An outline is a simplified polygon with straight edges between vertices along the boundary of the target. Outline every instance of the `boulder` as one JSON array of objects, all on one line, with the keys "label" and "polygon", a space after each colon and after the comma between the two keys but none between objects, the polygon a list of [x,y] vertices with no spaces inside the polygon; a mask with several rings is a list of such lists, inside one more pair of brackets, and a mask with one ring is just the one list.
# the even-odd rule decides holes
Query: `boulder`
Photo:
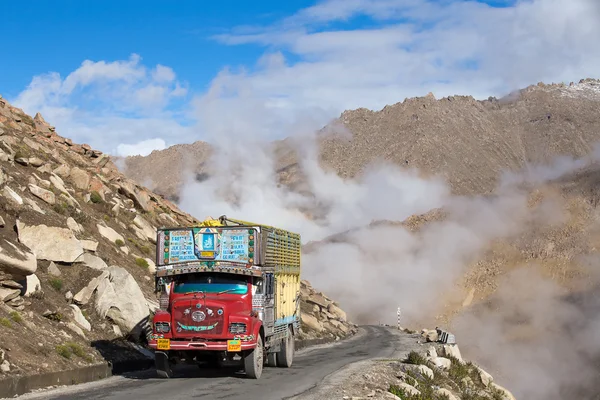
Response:
[{"label": "boulder", "polygon": [[135,335],[141,333],[142,327],[146,322],[149,314],[149,307],[145,298],[140,288],[132,275],[122,268],[117,266],[110,266],[100,277],[96,296],[95,307],[98,314],[103,317],[109,316],[124,331],[131,332]]},{"label": "boulder", "polygon": [[61,177],[62,178],[67,178],[70,174],[70,169],[68,165],[64,164],[60,165],[60,166],[53,170],[53,173]]},{"label": "boulder", "polygon": [[21,291],[21,295],[26,296],[24,297],[29,297],[38,292],[42,292],[41,283],[39,279],[35,274],[32,274],[27,276],[25,280],[25,284],[22,290]]},{"label": "boulder", "polygon": [[323,331],[323,326],[320,321],[317,320],[317,318],[311,315],[302,312],[301,317],[301,323],[305,325],[310,329],[319,332]]},{"label": "boulder", "polygon": [[30,192],[35,196],[39,198],[47,203],[52,205],[56,203],[56,199],[54,193],[45,189],[41,188],[38,186],[33,184],[29,184],[28,187]]},{"label": "boulder", "polygon": [[145,239],[150,241],[155,244],[156,242],[156,228],[154,227],[142,217],[138,214],[133,221],[136,226],[141,229]]},{"label": "boulder", "polygon": [[0,287],[0,302],[6,302],[11,300],[19,296],[22,290],[18,289],[14,289],[2,287]]},{"label": "boulder", "polygon": [[48,268],[48,272],[50,275],[57,276],[61,276],[61,274],[62,274],[60,270],[54,262],[51,262]]},{"label": "boulder", "polygon": [[75,233],[79,233],[82,231],[82,227],[71,217],[70,216],[67,220],[67,227],[72,231]]},{"label": "boulder", "polygon": [[463,360],[458,346],[454,344],[452,345],[444,345],[443,348],[445,357],[449,358],[452,357],[458,360],[461,364],[465,364],[464,360]]},{"label": "boulder", "polygon": [[3,191],[3,195],[12,201],[20,205],[23,205],[23,200],[21,196],[19,195],[12,189],[8,186],[4,186]]},{"label": "boulder", "polygon": [[69,178],[72,182],[75,187],[81,190],[88,190],[90,183],[90,178],[89,174],[85,171],[77,167],[75,167],[70,170]]},{"label": "boulder", "polygon": [[44,161],[36,157],[32,157],[28,159],[30,165],[37,168],[43,165],[44,165]]},{"label": "boulder", "polygon": [[152,274],[154,274],[156,271],[156,266],[154,261],[150,258],[145,258],[148,264],[148,271]]},{"label": "boulder", "polygon": [[450,369],[451,365],[451,360],[443,357],[436,357],[434,358],[430,358],[430,361],[437,367],[441,369],[446,369],[446,370]]},{"label": "boulder", "polygon": [[323,309],[327,309],[329,304],[329,302],[321,295],[323,294],[317,293],[319,294],[314,294],[309,296],[306,300],[309,303],[315,304],[323,308]]},{"label": "boulder", "polygon": [[91,325],[89,321],[85,318],[82,312],[78,306],[74,304],[70,305],[72,311],[72,315],[75,322],[82,328],[88,331],[91,331]]},{"label": "boulder", "polygon": [[420,396],[421,392],[414,387],[404,382],[400,382],[396,385],[401,389],[407,394],[411,396]]},{"label": "boulder", "polygon": [[24,278],[27,276],[37,271],[37,261],[36,257],[27,247],[20,243],[15,244],[5,239],[0,248],[0,265],[2,269],[16,277]]},{"label": "boulder", "polygon": [[331,303],[330,305],[329,303],[328,309],[329,313],[333,314],[333,316],[337,319],[342,321],[346,321],[347,319],[346,313],[343,310]]},{"label": "boulder", "polygon": [[93,278],[88,285],[79,291],[73,298],[74,302],[81,305],[87,305],[91,299],[95,291],[99,284],[101,279],[104,279],[104,274],[99,277]]},{"label": "boulder", "polygon": [[150,207],[149,205],[150,199],[148,194],[138,189],[135,184],[130,181],[126,181],[124,182],[120,182],[119,185],[124,194],[137,204],[142,210],[146,211],[150,211]]},{"label": "boulder", "polygon": [[434,348],[434,346],[430,346],[427,350],[427,356],[433,358],[439,357],[438,356],[435,346]]},{"label": "boulder", "polygon": [[430,379],[434,379],[434,375],[433,370],[432,370],[428,367],[424,365],[419,365],[417,368],[420,373],[424,376],[426,376],[430,378]]},{"label": "boulder", "polygon": [[97,241],[87,240],[81,240],[82,245],[85,251],[96,252],[98,246],[98,242]]},{"label": "boulder", "polygon": [[489,386],[493,381],[493,379],[492,375],[491,375],[481,368],[477,367],[478,372],[481,383],[486,387],[490,387]]},{"label": "boulder", "polygon": [[100,234],[101,235],[110,241],[114,243],[117,240],[125,241],[124,237],[118,233],[113,229],[109,227],[101,225],[102,224],[97,224],[97,228]]},{"label": "boulder", "polygon": [[31,249],[38,260],[47,260],[59,262],[74,262],[83,252],[83,248],[80,241],[76,239],[71,230],[67,228],[51,227],[45,225],[31,226],[27,226],[19,221],[17,221],[17,226],[19,241]]},{"label": "boulder", "polygon": [[84,253],[74,262],[79,262],[90,268],[101,271],[106,270],[108,266],[101,258],[96,256],[89,253]]}]

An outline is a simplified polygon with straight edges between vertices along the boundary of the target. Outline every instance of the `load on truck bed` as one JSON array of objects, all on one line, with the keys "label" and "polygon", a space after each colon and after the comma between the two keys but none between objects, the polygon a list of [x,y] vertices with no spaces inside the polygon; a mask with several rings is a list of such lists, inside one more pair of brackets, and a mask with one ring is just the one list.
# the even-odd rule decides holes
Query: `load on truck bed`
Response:
[{"label": "load on truck bed", "polygon": [[179,362],[194,363],[210,362],[215,368],[229,363],[242,362],[248,377],[257,379],[261,376],[264,364],[274,367],[291,367],[294,355],[294,339],[300,327],[300,309],[299,305],[301,240],[299,234],[265,225],[230,219],[224,216],[217,219],[207,219],[198,227],[158,228],[155,282],[160,301],[160,308],[153,317],[153,331],[148,343],[155,351],[157,374],[168,379],[173,375],[172,365]]}]

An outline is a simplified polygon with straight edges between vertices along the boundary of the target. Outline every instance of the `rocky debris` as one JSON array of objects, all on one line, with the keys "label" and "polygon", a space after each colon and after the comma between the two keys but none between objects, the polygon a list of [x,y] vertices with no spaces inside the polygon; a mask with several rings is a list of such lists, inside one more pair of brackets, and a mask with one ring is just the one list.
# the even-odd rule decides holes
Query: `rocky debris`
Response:
[{"label": "rocky debris", "polygon": [[137,215],[134,219],[135,228],[139,228],[135,232],[140,234],[137,236],[143,239],[148,240],[155,244],[156,242],[156,228],[149,224],[144,218],[139,215]]},{"label": "rocky debris", "polygon": [[4,242],[0,242],[0,265],[5,272],[15,276],[24,277],[37,271],[37,261],[36,256],[32,253],[28,247],[20,243],[14,243],[4,238]]},{"label": "rocky debris", "polygon": [[314,338],[327,336],[331,336],[335,338],[343,338],[354,334],[358,331],[357,326],[347,321],[346,313],[331,300],[321,293],[312,288],[309,282],[302,280],[300,289],[301,317],[301,330],[303,338]]},{"label": "rocky debris", "polygon": [[88,253],[84,253],[74,261],[79,262],[88,267],[93,269],[102,271],[107,269],[108,267],[105,261],[98,257],[94,255]]},{"label": "rocky debris", "polygon": [[[355,372],[349,375],[343,380],[333,380],[338,382],[334,388],[328,388],[330,398],[372,398],[379,399],[396,398],[409,400],[414,399],[444,399],[449,400],[472,399],[481,399],[514,400],[513,395],[503,387],[495,387],[490,378],[489,383],[484,385],[478,378],[480,367],[470,362],[462,362],[455,358],[447,359],[451,364],[448,368],[445,364],[442,369],[434,363],[435,358],[439,359],[438,354],[445,354],[446,350],[454,354],[461,354],[457,345],[452,345],[450,350],[440,343],[434,343],[428,347],[424,346],[418,334],[409,334],[393,329],[392,334],[402,340],[403,346],[397,346],[403,349],[399,358],[388,360],[375,360],[363,362],[360,368],[355,368]],[[414,342],[413,346],[406,343],[407,339]]]},{"label": "rocky debris", "polygon": [[24,286],[22,289],[21,295],[26,297],[30,297],[42,291],[41,283],[39,279],[35,274],[31,274],[26,277]]},{"label": "rocky debris", "polygon": [[48,274],[49,274],[56,277],[61,276],[61,272],[60,270],[54,262],[51,262],[49,265],[48,270]]},{"label": "rocky debris", "polygon": [[55,196],[52,192],[39,187],[33,184],[29,184],[28,187],[31,193],[35,196],[49,204],[55,204],[56,200]]}]

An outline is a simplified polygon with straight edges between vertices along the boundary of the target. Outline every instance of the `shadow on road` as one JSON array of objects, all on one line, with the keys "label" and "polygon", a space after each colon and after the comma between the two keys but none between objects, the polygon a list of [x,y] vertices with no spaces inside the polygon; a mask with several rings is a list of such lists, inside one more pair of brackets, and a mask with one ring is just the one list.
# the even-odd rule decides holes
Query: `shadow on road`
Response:
[{"label": "shadow on road", "polygon": [[[187,379],[192,378],[196,379],[225,378],[229,377],[236,378],[246,379],[246,376],[242,367],[230,366],[219,368],[206,365],[178,365],[173,368],[174,375],[172,379]],[[119,374],[120,376],[134,380],[150,380],[148,379],[164,380],[157,376],[156,371],[153,366],[150,368],[142,371],[126,372]]]}]

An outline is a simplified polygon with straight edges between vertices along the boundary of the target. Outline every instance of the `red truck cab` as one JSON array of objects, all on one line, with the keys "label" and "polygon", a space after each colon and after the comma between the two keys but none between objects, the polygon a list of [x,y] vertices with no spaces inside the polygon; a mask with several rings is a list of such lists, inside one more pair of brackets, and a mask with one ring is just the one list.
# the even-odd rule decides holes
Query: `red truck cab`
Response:
[{"label": "red truck cab", "polygon": [[260,355],[253,356],[257,343],[264,340],[262,322],[253,311],[252,302],[253,293],[260,285],[261,279],[251,276],[214,272],[196,272],[174,276],[166,286],[161,298],[161,309],[156,312],[153,319],[153,333],[148,345],[156,350],[157,370],[162,377],[170,377],[172,373],[171,365],[180,361],[197,362],[209,359],[218,363],[227,359],[231,360],[234,354],[239,353],[244,360],[244,364],[258,362],[260,366],[246,365],[250,370],[250,375],[259,374],[262,367],[262,343],[260,343]]}]

